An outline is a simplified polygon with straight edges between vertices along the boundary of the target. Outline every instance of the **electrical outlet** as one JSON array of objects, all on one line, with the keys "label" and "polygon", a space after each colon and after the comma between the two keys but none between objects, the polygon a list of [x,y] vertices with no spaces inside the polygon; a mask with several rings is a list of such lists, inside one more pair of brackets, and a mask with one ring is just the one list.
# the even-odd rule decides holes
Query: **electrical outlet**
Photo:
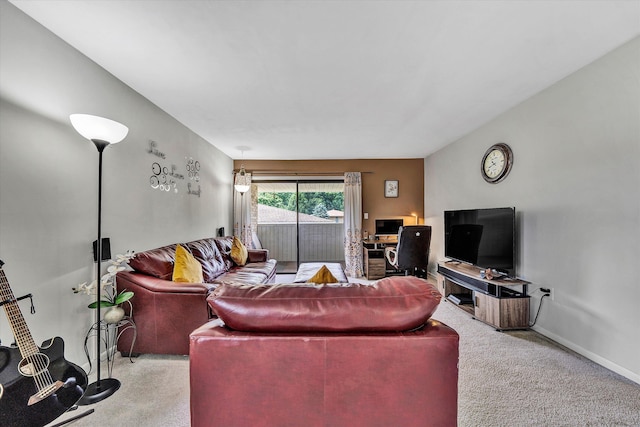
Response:
[{"label": "electrical outlet", "polygon": [[549,294],[549,297],[553,302],[554,298],[554,289],[550,287],[542,287],[538,289],[544,294]]}]

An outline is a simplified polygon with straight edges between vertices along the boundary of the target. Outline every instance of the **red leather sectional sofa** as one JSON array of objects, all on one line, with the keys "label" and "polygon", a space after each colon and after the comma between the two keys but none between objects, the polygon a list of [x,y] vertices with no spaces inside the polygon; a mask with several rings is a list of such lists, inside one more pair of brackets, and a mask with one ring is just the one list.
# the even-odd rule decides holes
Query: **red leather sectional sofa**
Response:
[{"label": "red leather sectional sofa", "polygon": [[209,304],[218,317],[192,332],[190,354],[191,427],[271,427],[275,426],[338,427],[368,426],[438,427],[457,426],[458,356],[459,336],[454,330],[430,317],[442,298],[434,285],[414,277],[393,277],[380,280],[373,285],[347,284],[323,285],[295,284],[246,287],[223,284],[209,295]]},{"label": "red leather sectional sofa", "polygon": [[[166,246],[138,253],[130,262],[133,271],[118,272],[116,283],[118,291],[125,289],[136,293],[131,301],[133,306],[133,318],[137,327],[137,336],[133,350],[134,353],[171,354],[185,355],[189,353],[189,334],[194,330],[210,320],[211,316],[206,299],[210,292],[224,282],[238,282],[251,284],[274,283],[276,273],[276,260],[268,259],[268,250],[250,249],[248,263],[240,268],[232,260],[230,256],[232,237],[208,238],[180,244],[185,248],[202,264],[204,283],[184,283],[172,282],[172,278],[176,244]],[[118,342],[118,350],[124,353],[129,352],[133,335],[132,330],[125,330]]]}]

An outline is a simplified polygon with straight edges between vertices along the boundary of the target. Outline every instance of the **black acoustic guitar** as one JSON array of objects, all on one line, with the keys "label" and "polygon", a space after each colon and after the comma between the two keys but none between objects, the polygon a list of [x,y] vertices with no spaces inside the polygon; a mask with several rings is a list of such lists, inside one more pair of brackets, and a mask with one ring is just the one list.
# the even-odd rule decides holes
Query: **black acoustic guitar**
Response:
[{"label": "black acoustic guitar", "polygon": [[39,349],[34,342],[2,268],[4,263],[0,260],[0,303],[4,309],[17,342],[18,348],[0,347],[0,426],[22,427],[43,426],[54,420],[72,407],[82,396],[87,385],[87,375],[81,368],[64,359],[64,341],[58,337],[45,341]]}]

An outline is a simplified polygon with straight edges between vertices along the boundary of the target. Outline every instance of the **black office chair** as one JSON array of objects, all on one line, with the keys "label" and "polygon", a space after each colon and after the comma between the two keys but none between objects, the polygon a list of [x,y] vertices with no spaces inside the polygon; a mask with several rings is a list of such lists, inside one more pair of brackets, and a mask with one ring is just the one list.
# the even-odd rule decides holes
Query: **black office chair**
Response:
[{"label": "black office chair", "polygon": [[389,263],[398,271],[403,271],[405,275],[409,274],[421,277],[426,277],[427,272],[431,235],[431,226],[420,225],[402,226],[398,234],[398,243],[395,250],[390,248],[385,250],[385,254]]}]

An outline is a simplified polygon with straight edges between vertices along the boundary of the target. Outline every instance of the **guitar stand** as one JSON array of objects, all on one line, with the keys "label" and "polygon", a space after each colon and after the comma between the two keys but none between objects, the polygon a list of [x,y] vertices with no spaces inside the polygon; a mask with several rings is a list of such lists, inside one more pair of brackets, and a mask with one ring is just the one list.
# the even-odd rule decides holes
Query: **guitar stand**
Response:
[{"label": "guitar stand", "polygon": [[[9,303],[12,303],[20,301],[27,298],[30,298],[31,302],[31,308],[30,310],[31,314],[35,314],[35,307],[33,301],[33,297],[31,293],[20,297],[13,300],[10,299],[0,302],[0,307],[1,307]],[[0,260],[0,266],[2,265]],[[0,342],[1,344],[1,339]]]},{"label": "guitar stand", "polygon": [[[96,410],[92,409],[89,409],[83,413],[56,424],[49,426],[52,427],[59,427],[82,418],[93,413]],[[74,410],[77,409],[77,405],[76,407],[75,405]]]},{"label": "guitar stand", "polygon": [[20,297],[13,300],[10,299],[0,302],[0,307],[5,305],[9,303],[14,303],[22,300],[28,298],[30,298],[31,302],[31,314],[35,314],[35,308],[34,306],[32,294],[31,293]]}]

